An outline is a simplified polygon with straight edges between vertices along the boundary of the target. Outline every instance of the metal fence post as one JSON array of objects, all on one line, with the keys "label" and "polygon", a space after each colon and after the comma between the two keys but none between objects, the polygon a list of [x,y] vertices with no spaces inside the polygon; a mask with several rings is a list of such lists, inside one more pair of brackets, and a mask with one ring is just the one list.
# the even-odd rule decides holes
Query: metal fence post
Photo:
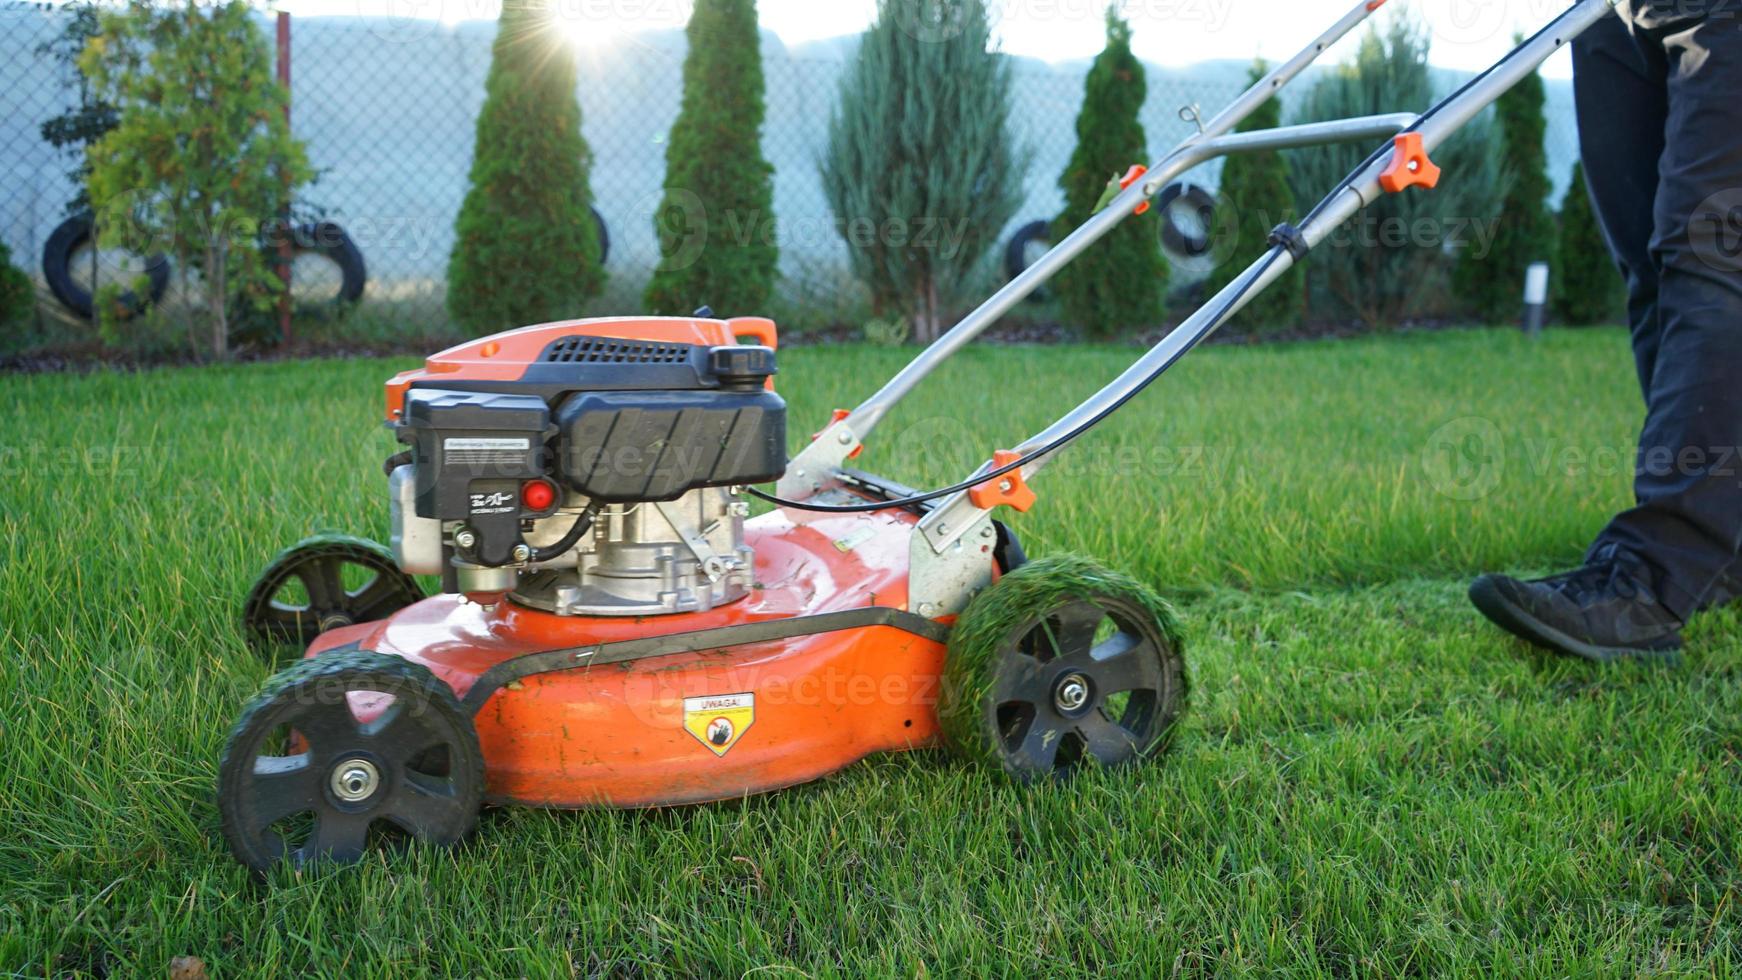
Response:
[{"label": "metal fence post", "polygon": [[[285,177],[285,199],[280,214],[277,273],[282,286],[278,304],[278,315],[282,346],[288,348],[294,340],[291,313],[291,246],[290,183],[288,172]],[[287,128],[291,120],[290,94],[291,80],[290,13],[280,10],[276,15],[276,71],[278,83],[282,86],[286,97],[284,112]]]}]

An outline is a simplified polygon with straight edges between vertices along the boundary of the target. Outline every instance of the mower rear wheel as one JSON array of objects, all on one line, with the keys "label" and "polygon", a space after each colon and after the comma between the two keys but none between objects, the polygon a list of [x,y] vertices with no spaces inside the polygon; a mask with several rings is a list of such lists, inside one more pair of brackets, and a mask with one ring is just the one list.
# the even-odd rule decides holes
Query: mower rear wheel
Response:
[{"label": "mower rear wheel", "polygon": [[373,541],[346,535],[328,534],[306,538],[277,555],[257,579],[244,602],[242,617],[244,635],[251,648],[270,662],[276,662],[287,646],[300,651],[322,633],[339,627],[383,619],[425,597],[416,580],[399,568],[391,550]]},{"label": "mower rear wheel", "polygon": [[392,830],[426,844],[449,847],[475,827],[484,785],[484,766],[474,726],[447,686],[424,667],[396,657],[366,652],[346,652],[305,660],[277,674],[246,708],[229,735],[220,764],[217,793],[223,835],[237,860],[259,873],[286,859],[299,868],[319,860],[343,864],[361,860],[371,843]]},{"label": "mower rear wheel", "polygon": [[1141,759],[1161,748],[1183,710],[1187,686],[1180,631],[1172,607],[1141,583],[1078,557],[1057,557],[1032,561],[1006,574],[972,601],[951,633],[938,712],[944,739],[960,753],[1026,782],[1062,776],[1087,763],[1118,767]]}]

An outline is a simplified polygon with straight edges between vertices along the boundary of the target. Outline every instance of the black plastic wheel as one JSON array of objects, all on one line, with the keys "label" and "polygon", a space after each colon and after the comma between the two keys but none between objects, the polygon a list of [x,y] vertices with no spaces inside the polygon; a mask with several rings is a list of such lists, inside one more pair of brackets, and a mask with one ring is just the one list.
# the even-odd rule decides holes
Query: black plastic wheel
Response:
[{"label": "black plastic wheel", "polygon": [[369,540],[343,535],[319,535],[303,540],[277,555],[260,575],[243,603],[242,627],[249,646],[265,657],[276,658],[285,647],[304,648],[320,634],[339,627],[383,619],[425,597],[416,580],[399,568],[390,549]]},{"label": "black plastic wheel", "polygon": [[1179,631],[1171,607],[1142,584],[1081,558],[1062,557],[1030,561],[1001,578],[972,602],[951,634],[938,713],[945,739],[961,753],[1028,782],[1064,774],[1089,761],[1110,767],[1133,763],[1160,748],[1184,708],[1186,684]]},{"label": "black plastic wheel", "polygon": [[445,847],[462,840],[476,824],[484,785],[484,764],[473,724],[446,685],[420,665],[380,653],[352,652],[307,659],[277,674],[244,710],[230,734],[220,763],[217,790],[222,832],[235,859],[259,873],[286,859],[299,868],[320,860],[343,864],[360,860],[372,844],[405,838]]}]

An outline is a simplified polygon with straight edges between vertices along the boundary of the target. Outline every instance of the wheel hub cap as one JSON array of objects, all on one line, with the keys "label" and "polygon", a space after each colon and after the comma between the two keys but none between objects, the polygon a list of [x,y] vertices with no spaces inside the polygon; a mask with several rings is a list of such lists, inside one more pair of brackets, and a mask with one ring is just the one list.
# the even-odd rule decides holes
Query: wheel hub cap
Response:
[{"label": "wheel hub cap", "polygon": [[1080,712],[1089,702],[1091,692],[1089,680],[1083,674],[1073,672],[1062,677],[1055,687],[1054,700],[1055,706],[1060,712],[1068,715]]},{"label": "wheel hub cap", "polygon": [[339,800],[350,803],[362,802],[372,796],[380,785],[380,774],[376,766],[366,759],[355,758],[342,761],[333,767],[329,783],[332,792]]}]

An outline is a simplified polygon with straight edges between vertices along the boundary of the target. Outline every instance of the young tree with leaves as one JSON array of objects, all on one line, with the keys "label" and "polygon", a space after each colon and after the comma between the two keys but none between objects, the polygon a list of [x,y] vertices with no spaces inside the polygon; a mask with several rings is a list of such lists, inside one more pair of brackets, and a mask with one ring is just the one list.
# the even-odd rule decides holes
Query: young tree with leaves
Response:
[{"label": "young tree with leaves", "polygon": [[5,243],[0,243],[0,328],[22,321],[29,316],[34,307],[34,286],[26,273],[12,264],[11,254]]},{"label": "young tree with leaves", "polygon": [[1494,228],[1493,244],[1487,255],[1467,246],[1461,255],[1453,278],[1457,294],[1473,314],[1490,324],[1515,320],[1521,305],[1525,269],[1534,262],[1552,260],[1556,233],[1547,202],[1552,189],[1547,167],[1544,83],[1538,73],[1533,72],[1494,103],[1503,162],[1512,177]]},{"label": "young tree with leaves", "polygon": [[761,128],[765,115],[764,86],[755,0],[697,0],[686,30],[688,48],[683,71],[683,102],[667,146],[664,197],[654,219],[663,258],[646,290],[646,302],[656,313],[685,314],[704,304],[725,317],[760,312],[776,278],[778,251],[773,203],[772,168],[761,153]]},{"label": "young tree with leaves", "polygon": [[135,0],[125,8],[101,14],[101,32],[87,41],[78,62],[96,97],[117,107],[117,123],[89,147],[89,191],[100,243],[148,255],[162,249],[175,257],[186,294],[190,269],[198,272],[213,356],[227,356],[231,297],[242,295],[267,306],[283,286],[257,242],[261,224],[276,215],[291,192],[311,177],[303,145],[292,137],[284,113],[287,94],[274,78],[272,51],[246,0],[207,4],[191,0],[166,7]]},{"label": "young tree with leaves", "polygon": [[[1224,164],[1218,198],[1214,255],[1216,262],[1204,285],[1212,295],[1239,276],[1263,253],[1272,229],[1297,217],[1288,161],[1279,151],[1231,155]],[[1225,331],[1254,334],[1287,330],[1298,323],[1305,308],[1305,268],[1297,264],[1264,291],[1252,295],[1247,306],[1224,327]],[[1237,126],[1239,132],[1276,128],[1281,122],[1281,101],[1272,97]],[[1261,61],[1255,63],[1248,81],[1256,83],[1269,71]]]},{"label": "young tree with leaves", "polygon": [[1625,290],[1594,212],[1581,163],[1575,161],[1570,182],[1560,209],[1557,252],[1558,280],[1552,305],[1565,323],[1578,326],[1610,323],[1621,317],[1625,303]]},{"label": "young tree with leaves", "polygon": [[582,136],[574,48],[553,21],[550,6],[540,0],[505,0],[494,39],[485,100],[478,119],[468,191],[456,220],[456,236],[448,268],[447,308],[455,321],[476,335],[577,315],[582,301],[599,293],[604,283],[598,227],[590,212],[590,151]]},{"label": "young tree with leaves", "polygon": [[[1146,134],[1138,116],[1146,98],[1145,69],[1131,51],[1131,28],[1111,4],[1105,14],[1106,42],[1086,77],[1084,100],[1076,122],[1077,146],[1058,182],[1067,203],[1051,229],[1057,240],[1091,217],[1109,182],[1123,176],[1132,164],[1148,163]],[[1152,208],[1143,214],[1130,216],[1058,273],[1056,282],[1065,317],[1094,337],[1109,337],[1154,326],[1163,316],[1169,269],[1160,249],[1160,212]]]},{"label": "young tree with leaves", "polygon": [[908,0],[879,0],[877,19],[863,37],[858,56],[844,74],[821,165],[823,185],[856,275],[869,286],[878,314],[900,313],[909,319],[916,340],[928,344],[943,333],[949,306],[958,298],[967,274],[984,255],[1019,206],[1026,161],[1018,157],[1010,130],[1011,78],[1009,62],[992,48],[985,0],[929,0],[918,8]]}]

